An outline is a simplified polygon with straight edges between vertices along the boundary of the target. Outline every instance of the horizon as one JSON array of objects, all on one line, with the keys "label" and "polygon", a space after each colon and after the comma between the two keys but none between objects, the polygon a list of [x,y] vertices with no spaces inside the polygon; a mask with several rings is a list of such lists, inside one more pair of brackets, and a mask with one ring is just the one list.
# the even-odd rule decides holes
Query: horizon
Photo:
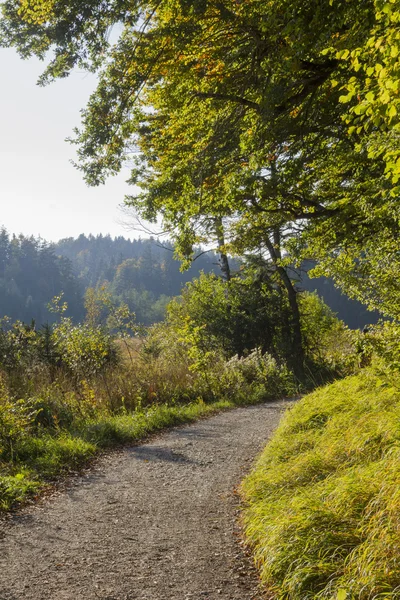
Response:
[{"label": "horizon", "polygon": [[113,234],[109,232],[105,233],[104,232],[90,233],[82,232],[76,235],[68,235],[55,240],[48,239],[40,235],[32,233],[24,233],[11,231],[4,223],[0,223],[0,231],[5,230],[10,237],[17,237],[22,236],[26,238],[34,238],[50,244],[57,244],[63,240],[72,239],[76,240],[80,237],[83,236],[87,238],[102,236],[104,238],[109,237],[113,240],[119,238],[123,238],[128,241],[139,241],[152,240],[157,241],[158,238],[154,235],[149,234],[147,237],[139,233],[138,236],[130,234],[128,235],[123,233],[117,234]]}]

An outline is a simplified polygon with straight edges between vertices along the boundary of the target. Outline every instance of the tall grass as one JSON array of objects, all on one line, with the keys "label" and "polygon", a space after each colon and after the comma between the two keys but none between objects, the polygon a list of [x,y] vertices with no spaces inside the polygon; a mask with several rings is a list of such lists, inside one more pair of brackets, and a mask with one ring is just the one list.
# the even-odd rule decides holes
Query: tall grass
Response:
[{"label": "tall grass", "polygon": [[364,600],[376,598],[400,598],[400,393],[397,387],[380,378],[373,371],[365,371],[307,395],[287,413],[275,435],[261,456],[254,470],[243,483],[242,489],[246,504],[244,518],[247,536],[254,549],[263,584],[275,598],[292,600],[350,598]]},{"label": "tall grass", "polygon": [[118,362],[86,378],[74,377],[63,368],[51,369],[36,363],[33,367],[0,372],[0,510],[7,510],[25,498],[34,495],[45,485],[69,470],[80,468],[101,449],[121,444],[133,443],[160,429],[187,422],[222,409],[248,403],[253,403],[296,392],[295,382],[285,367],[279,365],[268,355],[255,351],[245,358],[228,360],[216,354],[204,370],[192,371],[187,353],[182,352],[179,345],[159,354],[126,340],[121,345]]}]

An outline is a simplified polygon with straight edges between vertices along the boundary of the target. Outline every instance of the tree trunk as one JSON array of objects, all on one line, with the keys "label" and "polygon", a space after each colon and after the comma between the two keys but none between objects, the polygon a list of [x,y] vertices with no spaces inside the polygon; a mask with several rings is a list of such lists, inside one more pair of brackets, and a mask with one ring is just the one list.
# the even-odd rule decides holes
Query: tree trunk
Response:
[{"label": "tree trunk", "polygon": [[225,243],[223,222],[221,217],[215,218],[215,228],[217,237],[218,245],[218,251],[220,255],[220,264],[222,273],[226,281],[230,281],[231,277],[230,267],[228,257],[226,253],[223,250]]},{"label": "tree trunk", "polygon": [[292,322],[291,365],[296,376],[300,380],[304,380],[304,353],[301,326],[300,313],[297,298],[297,293],[289,276],[285,268],[278,263],[281,257],[280,248],[280,235],[279,230],[274,230],[274,243],[267,237],[265,242],[275,268],[286,290],[289,304],[291,311]]}]

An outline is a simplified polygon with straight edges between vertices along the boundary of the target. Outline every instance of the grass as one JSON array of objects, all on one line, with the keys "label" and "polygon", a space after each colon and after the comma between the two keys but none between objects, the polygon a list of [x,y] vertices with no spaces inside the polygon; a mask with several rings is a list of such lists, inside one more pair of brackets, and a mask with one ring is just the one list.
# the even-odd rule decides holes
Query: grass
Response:
[{"label": "grass", "polygon": [[213,356],[206,371],[193,369],[187,352],[183,352],[180,344],[173,345],[163,338],[163,344],[168,344],[163,352],[132,354],[136,346],[130,345],[131,355],[121,355],[118,362],[85,379],[80,372],[61,367],[50,369],[48,365],[38,362],[29,368],[23,363],[0,373],[0,510],[5,511],[40,492],[46,484],[69,471],[79,469],[102,449],[124,444],[132,444],[152,433],[176,425],[189,422],[223,409],[243,404],[253,404],[289,394],[297,389],[296,383],[284,365],[279,365],[270,356],[254,351],[246,357],[227,360],[222,354]]},{"label": "grass", "polygon": [[138,442],[150,434],[174,426],[195,421],[195,420],[238,405],[237,402],[225,400],[207,404],[200,400],[186,405],[154,405],[146,410],[121,415],[107,416],[103,415],[96,419],[85,420],[72,431],[60,430],[56,435],[45,432],[39,435],[28,435],[20,440],[14,450],[14,460],[10,463],[0,462],[0,511],[7,511],[24,501],[36,495],[59,476],[82,467],[102,449]]},{"label": "grass", "polygon": [[400,599],[400,391],[379,378],[373,371],[365,371],[320,389],[305,397],[288,411],[272,440],[261,455],[255,468],[242,484],[242,491],[246,503],[244,519],[247,536],[254,549],[263,584],[273,598],[285,600],[332,599]]}]

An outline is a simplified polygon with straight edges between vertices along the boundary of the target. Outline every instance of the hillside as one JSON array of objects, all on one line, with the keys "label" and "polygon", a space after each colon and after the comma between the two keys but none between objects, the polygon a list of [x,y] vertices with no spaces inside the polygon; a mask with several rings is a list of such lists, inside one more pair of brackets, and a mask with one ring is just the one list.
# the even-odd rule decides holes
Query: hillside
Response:
[{"label": "hillside", "polygon": [[399,534],[399,499],[400,393],[398,387],[370,370],[365,371],[320,389],[305,397],[287,412],[279,428],[242,486],[247,506],[245,513],[246,532],[255,552],[256,561],[260,569],[263,584],[276,599],[343,599],[398,598],[400,582],[398,564],[400,559]]},{"label": "hillside", "polygon": [[172,297],[179,295],[183,286],[202,271],[206,273],[219,270],[219,257],[212,252],[195,251],[194,258],[199,255],[188,270],[180,272],[181,263],[174,259],[174,246],[169,242],[159,244],[155,239],[133,240],[100,235],[65,239],[53,244],[39,238],[10,235],[4,228],[0,230],[0,318],[7,316],[13,321],[20,320],[28,323],[33,320],[39,325],[54,321],[55,317],[48,309],[48,303],[62,292],[64,300],[68,305],[68,313],[77,323],[85,318],[84,298],[88,288],[97,288],[106,284],[115,304],[126,303],[135,314],[138,322],[146,325],[164,319],[166,305]]},{"label": "hillside", "polygon": [[[221,272],[219,256],[213,252],[194,251],[194,261],[189,269],[181,271],[181,263],[174,258],[174,246],[170,241],[159,242],[153,238],[132,240],[121,237],[112,238],[108,235],[86,236],[82,234],[77,238],[65,238],[53,244],[39,238],[11,235],[3,228],[0,232],[0,318],[6,315],[12,319],[41,324],[54,321],[55,317],[48,309],[48,304],[53,297],[63,293],[68,306],[68,315],[79,321],[85,317],[84,299],[87,288],[97,288],[106,284],[115,304],[126,303],[135,314],[138,322],[147,325],[164,319],[166,306],[172,298],[179,295],[183,287],[201,273]],[[293,271],[292,276],[300,290],[316,291],[324,301],[349,327],[362,329],[365,324],[377,322],[377,313],[368,312],[365,306],[344,296],[328,278],[309,279],[306,267],[299,275]],[[240,270],[240,261],[230,258],[230,264],[233,274]]]}]

